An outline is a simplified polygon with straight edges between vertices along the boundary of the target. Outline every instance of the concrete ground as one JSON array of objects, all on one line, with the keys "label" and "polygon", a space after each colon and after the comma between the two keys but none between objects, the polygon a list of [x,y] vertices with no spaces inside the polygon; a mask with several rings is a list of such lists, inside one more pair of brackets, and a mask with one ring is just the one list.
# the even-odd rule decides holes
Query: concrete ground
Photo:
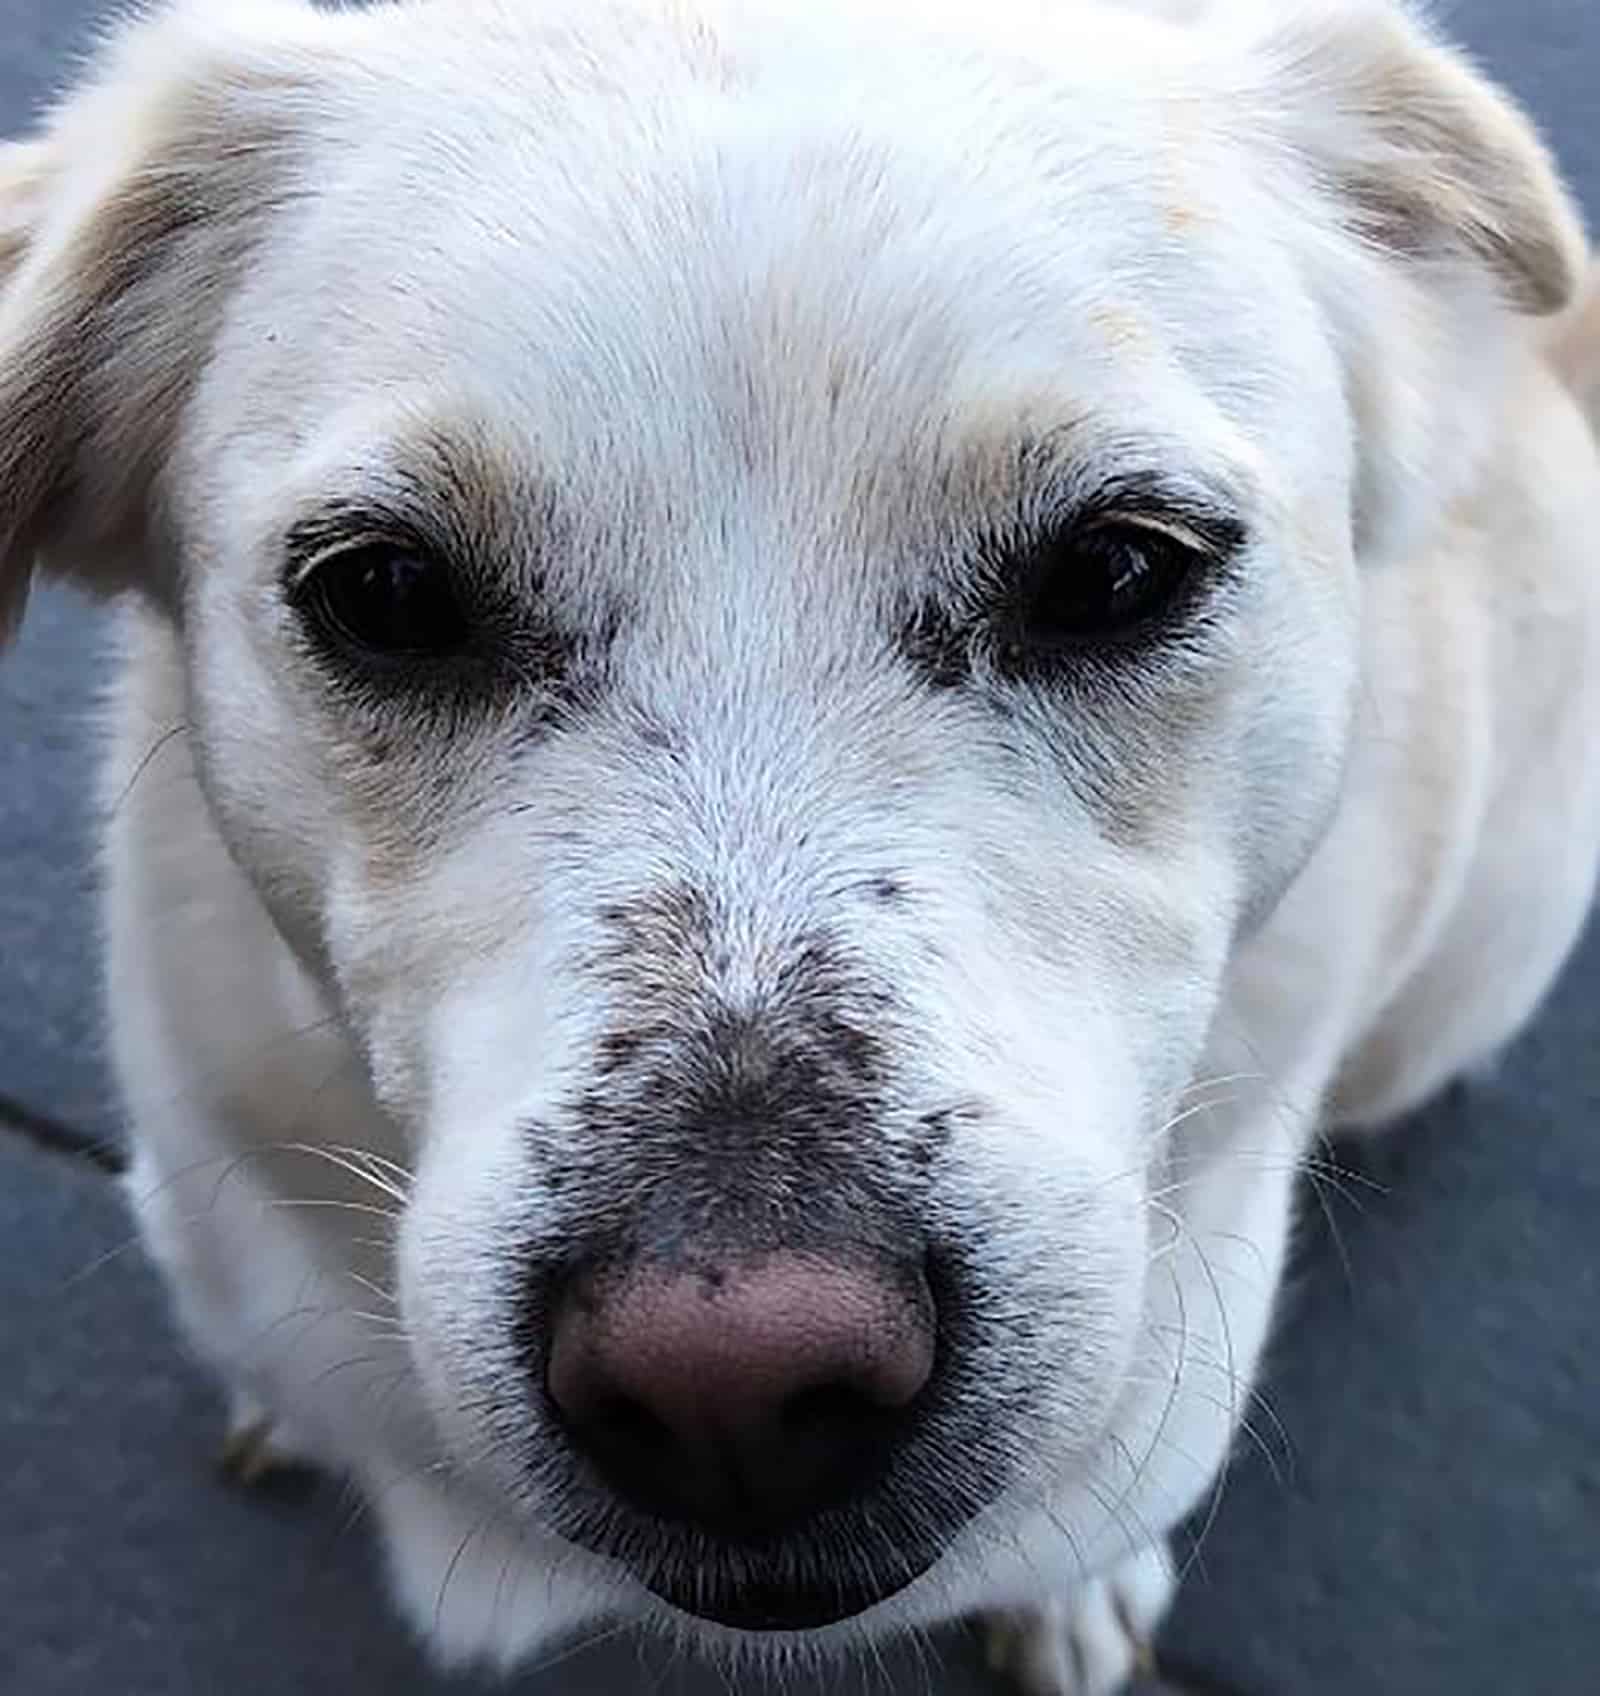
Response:
[{"label": "concrete ground", "polygon": [[[1166,1675],[1186,1689],[1252,1696],[1585,1696],[1600,1689],[1600,940],[1593,932],[1545,1013],[1493,1080],[1454,1092],[1396,1135],[1339,1151],[1347,1176],[1307,1195],[1296,1273],[1259,1414],[1196,1556],[1161,1652]],[[103,673],[100,617],[57,592],[43,593],[18,652],[0,668],[0,1696],[394,1696],[469,1696],[488,1687],[433,1677],[384,1606],[366,1528],[335,1487],[243,1496],[213,1476],[220,1415],[210,1385],[182,1357],[106,1171],[118,1124],[103,1060],[93,972],[88,702]],[[1592,216],[1600,217],[1600,7],[1587,0],[1457,0],[1445,20],[1528,103],[1550,133]],[[68,66],[103,0],[0,0],[0,134],[19,131]],[[582,1651],[516,1681],[519,1696],[714,1696],[724,1682],[620,1640]],[[988,1688],[972,1644],[958,1633],[942,1644],[796,1691],[974,1694]]]}]

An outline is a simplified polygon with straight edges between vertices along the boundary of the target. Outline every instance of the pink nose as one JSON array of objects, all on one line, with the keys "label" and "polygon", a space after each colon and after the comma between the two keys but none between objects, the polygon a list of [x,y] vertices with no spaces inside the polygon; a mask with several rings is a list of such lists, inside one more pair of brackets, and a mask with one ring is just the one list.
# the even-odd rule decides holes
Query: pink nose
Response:
[{"label": "pink nose", "polygon": [[574,1279],[555,1307],[546,1385],[571,1437],[616,1492],[646,1511],[734,1535],[759,1536],[781,1530],[864,1489],[891,1458],[932,1370],[935,1345],[934,1306],[922,1273],[894,1264],[864,1266],[779,1253],[747,1268],[712,1274],[634,1266],[620,1275]]}]

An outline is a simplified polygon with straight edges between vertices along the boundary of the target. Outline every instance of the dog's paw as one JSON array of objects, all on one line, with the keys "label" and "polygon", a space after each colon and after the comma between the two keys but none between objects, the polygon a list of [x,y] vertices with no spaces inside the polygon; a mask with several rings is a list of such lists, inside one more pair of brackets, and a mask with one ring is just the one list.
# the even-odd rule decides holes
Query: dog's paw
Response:
[{"label": "dog's paw", "polygon": [[1068,1600],[1036,1609],[992,1615],[986,1620],[990,1666],[1010,1677],[1026,1696],[1115,1696],[1135,1674],[1154,1672],[1151,1642],[1175,1590],[1175,1573],[1165,1547],[1152,1546],[1131,1557],[1107,1574],[1089,1581]]},{"label": "dog's paw", "polygon": [[266,1412],[249,1397],[237,1396],[232,1405],[227,1432],[218,1460],[219,1473],[228,1481],[247,1488],[254,1488],[285,1475],[305,1475],[318,1467],[309,1445],[300,1440],[292,1426]]}]

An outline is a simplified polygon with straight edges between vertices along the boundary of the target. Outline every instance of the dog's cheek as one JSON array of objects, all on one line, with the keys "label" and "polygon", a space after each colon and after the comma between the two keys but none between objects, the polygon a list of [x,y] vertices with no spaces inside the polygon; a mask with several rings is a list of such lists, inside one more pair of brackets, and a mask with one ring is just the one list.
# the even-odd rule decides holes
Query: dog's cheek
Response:
[{"label": "dog's cheek", "polygon": [[976,1320],[971,1343],[982,1372],[981,1393],[994,1407],[1010,1409],[997,1433],[1020,1446],[1016,1469],[1023,1484],[1070,1475],[1077,1458],[1090,1451],[1120,1398],[1139,1343],[1150,1242],[1144,1178],[1137,1158],[1092,1180],[1071,1172],[1079,1161],[1065,1156],[1052,1163],[1035,1145],[1010,1163],[992,1156],[975,1161],[943,1200],[946,1239],[963,1245]]},{"label": "dog's cheek", "polygon": [[299,962],[324,986],[332,985],[328,953],[328,891],[342,826],[340,801],[326,782],[308,724],[283,686],[271,659],[261,656],[235,588],[221,570],[196,590],[180,631],[188,684],[189,731],[199,780],[218,831]]},{"label": "dog's cheek", "polygon": [[396,1238],[396,1289],[400,1313],[425,1398],[447,1450],[515,1496],[530,1488],[529,1399],[533,1394],[518,1330],[518,1298],[523,1285],[522,1243],[539,1228],[540,1190],[529,1182],[514,1142],[495,1133],[500,1127],[457,1124],[432,1140],[419,1156],[412,1191]]},{"label": "dog's cheek", "polygon": [[1314,852],[1337,804],[1354,721],[1362,639],[1360,588],[1345,522],[1331,515],[1318,526],[1308,520],[1264,575],[1264,590],[1245,659],[1237,666],[1227,750],[1217,763],[1216,795],[1228,813],[1226,826],[1240,882],[1238,932],[1247,935],[1263,923]]},{"label": "dog's cheek", "polygon": [[[1029,1317],[1025,1326],[994,1326],[991,1339],[1020,1385],[1056,1404],[1064,1443],[1102,1411],[1127,1366],[1142,1298],[1147,1226],[1147,1151],[1150,1132],[1175,1089],[1162,1070],[1181,1076],[1183,1056],[1167,1056],[1165,1035],[1142,1026],[1132,990],[1118,991],[1108,970],[1092,981],[1013,981],[1009,995],[997,972],[986,994],[965,998],[936,1028],[928,1059],[968,1100],[930,1160],[929,1213],[937,1236],[959,1245],[988,1301]],[[1143,1013],[1154,1012],[1153,991]]]},{"label": "dog's cheek", "polygon": [[[482,977],[537,932],[541,905],[535,867],[507,827],[485,827],[483,793],[496,769],[463,734],[448,738],[396,726],[392,742],[405,752],[383,757],[353,733],[318,677],[309,674],[279,616],[251,614],[252,586],[221,580],[198,591],[185,634],[202,779],[219,830],[300,962],[325,989],[361,1050],[379,1101],[417,1137],[433,1119],[442,1045],[432,1040],[439,1007],[460,993],[473,997]],[[534,975],[452,1022],[463,1031],[494,1030],[499,1050],[482,1043],[454,1071],[492,1088],[496,1058],[525,1054],[536,1027],[537,962],[526,962]],[[520,1029],[503,1031],[490,1015],[501,1006],[518,1014]]]},{"label": "dog's cheek", "polygon": [[582,1009],[574,1006],[572,976],[559,968],[584,892],[559,879],[511,821],[477,819],[469,804],[441,831],[434,853],[419,855],[403,877],[375,875],[370,833],[352,830],[349,849],[335,861],[327,904],[331,962],[341,1003],[360,1030],[378,1098],[409,1128],[419,1146],[460,1134],[512,1138],[519,1119],[539,1111],[538,1090],[580,1058],[572,1048],[583,1032]]}]

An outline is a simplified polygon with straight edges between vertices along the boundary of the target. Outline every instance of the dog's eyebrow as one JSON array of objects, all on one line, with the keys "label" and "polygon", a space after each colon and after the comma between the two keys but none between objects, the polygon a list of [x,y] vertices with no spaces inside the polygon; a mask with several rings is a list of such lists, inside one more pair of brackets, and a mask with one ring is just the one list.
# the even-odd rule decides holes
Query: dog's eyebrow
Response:
[{"label": "dog's eyebrow", "polygon": [[293,585],[326,556],[373,542],[395,544],[431,554],[454,551],[439,544],[446,538],[429,533],[439,527],[397,507],[350,497],[337,497],[318,505],[291,524],[284,538],[285,582]]},{"label": "dog's eyebrow", "polygon": [[1214,454],[1201,455],[1184,439],[1088,421],[1022,439],[1017,448],[1018,490],[1026,496],[1060,499],[1064,516],[1075,510],[1087,514],[1114,509],[1133,514],[1183,516],[1241,523],[1257,503],[1257,492],[1245,468]]},{"label": "dog's eyebrow", "polygon": [[1244,447],[1238,453],[1132,423],[1062,410],[1048,423],[1049,411],[1036,401],[1015,409],[1032,422],[1006,429],[1004,409],[989,403],[990,427],[956,442],[944,476],[945,489],[962,504],[1018,534],[1040,534],[1114,514],[1185,527],[1209,552],[1236,552],[1261,506],[1261,492]]},{"label": "dog's eyebrow", "polygon": [[292,583],[321,556],[370,542],[396,543],[445,559],[466,572],[488,571],[501,562],[514,571],[526,571],[547,556],[559,515],[553,492],[494,451],[479,429],[432,424],[401,429],[348,459],[343,469],[320,474],[317,486],[304,495],[282,533],[284,579]]},{"label": "dog's eyebrow", "polygon": [[1153,528],[1184,531],[1204,552],[1220,557],[1235,553],[1247,540],[1248,528],[1238,495],[1205,477],[1146,468],[1115,471],[1074,490],[1063,511],[1050,516],[1056,524],[1066,521],[1082,525],[1113,517],[1145,523]]}]

